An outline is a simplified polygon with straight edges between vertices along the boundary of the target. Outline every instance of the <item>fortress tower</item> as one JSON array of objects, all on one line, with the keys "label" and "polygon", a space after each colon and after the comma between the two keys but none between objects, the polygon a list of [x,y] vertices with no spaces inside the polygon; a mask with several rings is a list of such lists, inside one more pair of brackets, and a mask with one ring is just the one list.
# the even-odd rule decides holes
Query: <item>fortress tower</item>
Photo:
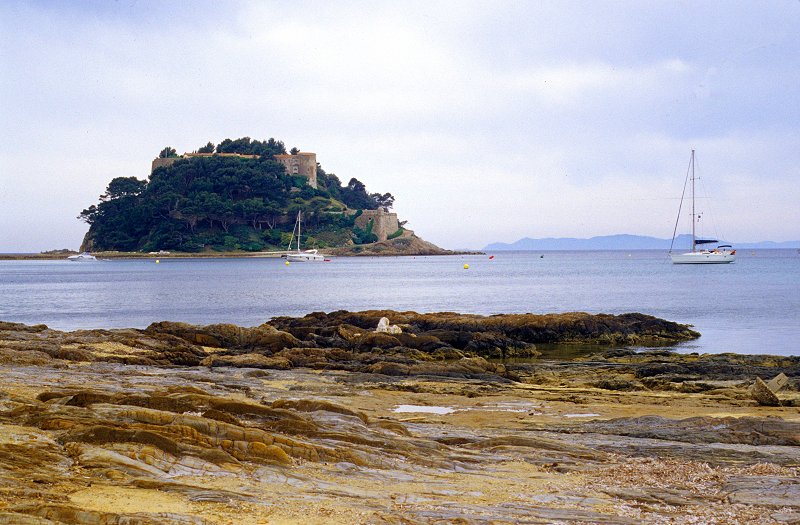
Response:
[{"label": "fortress tower", "polygon": [[317,167],[316,154],[309,152],[299,152],[293,155],[289,154],[284,154],[274,155],[275,160],[283,164],[286,168],[288,175],[300,175],[306,177],[310,186],[317,189],[317,180],[316,173]]}]

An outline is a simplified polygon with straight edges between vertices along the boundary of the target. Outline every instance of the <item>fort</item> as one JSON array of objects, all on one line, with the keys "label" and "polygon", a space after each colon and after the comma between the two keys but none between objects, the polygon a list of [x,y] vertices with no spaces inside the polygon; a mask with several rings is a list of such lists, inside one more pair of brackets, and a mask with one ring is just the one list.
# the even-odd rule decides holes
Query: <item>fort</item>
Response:
[{"label": "fort", "polygon": [[355,225],[362,229],[366,228],[370,220],[373,221],[372,231],[377,237],[379,242],[387,240],[388,236],[394,234],[400,227],[397,214],[393,212],[389,212],[384,208],[379,208],[376,210],[363,210],[362,214],[357,217],[355,221]]},{"label": "fort", "polygon": [[[400,225],[397,214],[385,208],[379,208],[375,210],[364,210],[355,220],[355,226],[366,230],[372,221],[372,231],[376,236],[378,241],[385,241],[400,229]],[[316,154],[311,152],[297,152],[293,154],[282,154],[274,155],[274,161],[281,163],[285,168],[288,175],[305,177],[311,187],[317,188],[317,167]],[[180,160],[201,157],[226,157],[244,159],[259,159],[259,155],[233,153],[201,153],[193,152],[173,157],[157,158],[152,161],[151,173],[161,167],[168,167]],[[355,214],[356,210],[349,210],[348,214]]]},{"label": "fort", "polygon": [[[288,174],[302,176],[306,178],[310,186],[317,189],[317,178],[316,173],[317,167],[316,154],[309,152],[299,152],[295,154],[284,154],[274,155],[274,159],[284,165]],[[166,167],[171,165],[180,160],[198,157],[228,157],[246,159],[256,159],[261,157],[258,155],[253,155],[234,153],[199,153],[193,152],[174,157],[157,158],[152,161],[151,169],[151,173],[160,167]]]},{"label": "fort", "polygon": [[286,168],[288,175],[299,175],[308,179],[308,184],[315,189],[317,188],[317,175],[316,177],[317,167],[316,154],[309,152],[299,152],[295,154],[282,154],[274,155],[275,160],[282,163]]}]

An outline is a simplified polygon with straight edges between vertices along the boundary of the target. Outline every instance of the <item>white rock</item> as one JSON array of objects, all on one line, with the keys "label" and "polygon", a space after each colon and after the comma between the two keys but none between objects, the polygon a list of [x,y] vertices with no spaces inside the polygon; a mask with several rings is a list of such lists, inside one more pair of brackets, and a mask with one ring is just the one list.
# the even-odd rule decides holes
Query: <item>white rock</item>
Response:
[{"label": "white rock", "polygon": [[379,321],[378,325],[375,331],[378,332],[393,334],[397,334],[402,333],[401,327],[394,325],[390,325],[389,319],[383,316]]}]

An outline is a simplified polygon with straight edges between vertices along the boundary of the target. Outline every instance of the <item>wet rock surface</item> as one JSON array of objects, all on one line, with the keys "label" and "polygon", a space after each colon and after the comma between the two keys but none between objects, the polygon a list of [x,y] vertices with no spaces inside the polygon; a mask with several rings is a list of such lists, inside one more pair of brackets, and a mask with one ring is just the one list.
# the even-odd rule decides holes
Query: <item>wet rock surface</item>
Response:
[{"label": "wet rock surface", "polygon": [[[338,311],[330,313],[316,312],[301,318],[278,317],[268,323],[301,338],[312,336],[340,336],[352,344],[363,344],[356,334],[364,335],[365,331],[374,331],[381,319],[385,317],[412,337],[396,338],[399,345],[411,344],[421,336],[428,346],[438,340],[441,344],[463,351],[471,351],[484,357],[527,357],[537,354],[532,347],[537,344],[554,343],[639,344],[671,343],[693,339],[700,336],[688,326],[637,313],[614,315],[577,312],[560,314],[507,314],[488,316],[459,314],[450,312],[424,314],[383,310],[358,312]],[[346,333],[341,333],[344,326]]]},{"label": "wet rock surface", "polygon": [[[282,318],[256,328],[155,323],[145,330],[93,330],[65,333],[45,328],[0,322],[0,523],[65,524],[446,523],[793,523],[800,517],[800,414],[798,410],[798,359],[769,356],[701,356],[612,348],[570,360],[491,361],[474,348],[524,348],[535,343],[530,320],[436,314],[432,316],[380,312],[317,314],[294,320]],[[750,395],[756,376],[768,380],[781,374],[778,406],[762,406]],[[382,316],[403,329],[400,333],[374,332]],[[666,331],[659,320],[632,318],[644,330]]]}]

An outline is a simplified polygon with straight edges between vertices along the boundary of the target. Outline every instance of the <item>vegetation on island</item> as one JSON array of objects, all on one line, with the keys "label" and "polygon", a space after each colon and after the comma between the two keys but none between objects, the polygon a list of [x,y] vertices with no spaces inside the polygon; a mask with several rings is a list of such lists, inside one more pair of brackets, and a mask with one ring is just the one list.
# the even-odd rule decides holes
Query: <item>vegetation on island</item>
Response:
[{"label": "vegetation on island", "polygon": [[[84,245],[94,250],[139,251],[173,250],[182,252],[286,249],[299,210],[303,213],[303,246],[320,248],[376,242],[371,222],[364,228],[355,227],[355,219],[365,210],[391,207],[395,198],[391,194],[369,193],[363,183],[352,177],[345,186],[334,173],[327,173],[317,164],[317,188],[310,187],[305,177],[287,174],[284,165],[274,159],[274,155],[287,153],[283,142],[272,139],[260,141],[246,138],[226,139],[216,145],[211,142],[197,149],[198,153],[230,153],[259,156],[254,158],[218,155],[180,158],[171,165],[156,168],[146,181],[132,177],[118,177],[111,180],[99,203],[83,210],[78,217],[90,225]],[[160,159],[178,157],[175,148],[165,147],[159,154]]]}]

